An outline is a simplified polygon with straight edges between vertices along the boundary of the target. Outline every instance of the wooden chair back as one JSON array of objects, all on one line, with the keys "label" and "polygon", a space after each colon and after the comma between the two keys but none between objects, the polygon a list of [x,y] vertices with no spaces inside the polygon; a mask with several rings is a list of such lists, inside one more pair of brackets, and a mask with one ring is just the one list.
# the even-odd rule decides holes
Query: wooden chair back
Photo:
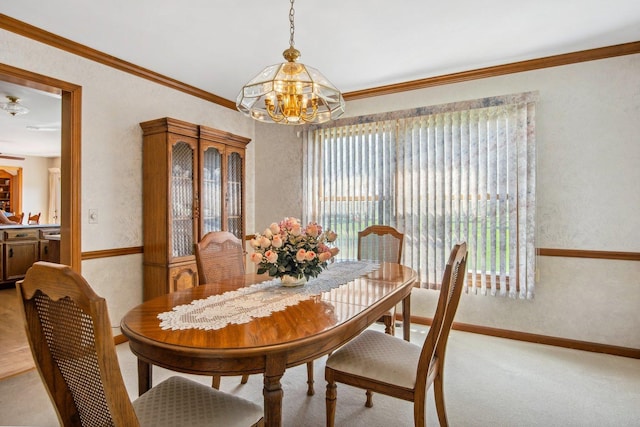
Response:
[{"label": "wooden chair back", "polygon": [[389,262],[400,263],[402,256],[404,234],[390,226],[384,225],[371,225],[358,233],[358,260],[370,260],[382,262]]},{"label": "wooden chair back", "polygon": [[[414,426],[425,427],[426,393],[429,387],[434,384],[435,404],[441,426],[448,426],[443,391],[443,371],[445,363],[445,352],[449,334],[459,302],[466,273],[467,250],[466,243],[461,243],[454,246],[446,265],[435,314],[427,336],[420,350],[412,389],[407,383],[413,366],[407,365],[405,361],[389,356],[411,351],[400,338],[392,337],[381,339],[378,331],[366,331],[352,342],[346,344],[327,360],[325,371],[327,383],[326,405],[327,427],[334,427],[336,400],[336,381],[366,389],[367,401],[364,406],[372,407],[372,391],[414,402]],[[403,362],[406,369],[396,369],[395,374],[404,378],[404,382],[393,383],[379,377],[382,365],[390,371]],[[370,377],[355,365],[354,360],[360,360],[370,370],[372,365],[377,367]],[[332,356],[339,361],[334,363]]]},{"label": "wooden chair back", "polygon": [[195,246],[196,261],[200,284],[213,284],[221,280],[233,277],[240,276],[245,274],[245,267],[244,260],[245,256],[242,241],[229,231],[214,231],[206,234]]},{"label": "wooden chair back", "polygon": [[41,215],[41,213],[34,214],[32,215],[30,211],[28,215],[28,220],[27,224],[31,225],[35,225],[39,224],[39,219]]},{"label": "wooden chair back", "polygon": [[419,361],[417,376],[416,387],[428,387],[428,375],[433,373],[433,365],[437,364],[440,375],[444,366],[445,350],[455,314],[459,303],[466,274],[467,247],[465,242],[454,245],[444,271],[440,294],[433,320],[423,346]]},{"label": "wooden chair back", "polygon": [[[382,262],[388,262],[401,263],[404,234],[390,226],[384,225],[371,225],[358,233],[358,259]],[[391,335],[395,335],[395,319],[396,309],[394,308],[383,315],[379,320],[385,324],[385,332]]]},{"label": "wooden chair back", "polygon": [[[229,231],[213,231],[206,234],[201,241],[195,244],[195,252],[199,284],[214,284],[226,279],[246,274],[245,273],[245,255],[242,241]],[[220,376],[215,374],[212,378],[212,386],[218,390],[220,386]],[[248,380],[248,375],[243,375],[241,381],[244,385]]]},{"label": "wooden chair back", "polygon": [[68,266],[44,262],[36,262],[28,271],[24,279],[16,284],[28,339],[36,365],[57,412],[60,424],[65,426],[88,425],[114,425],[139,426],[138,421],[123,381],[117,357],[105,300],[94,293],[86,281]]},{"label": "wooden chair back", "polygon": [[23,212],[19,214],[15,213],[15,215],[12,215],[7,217],[9,220],[14,222],[18,224],[22,224],[24,216],[24,212]]}]

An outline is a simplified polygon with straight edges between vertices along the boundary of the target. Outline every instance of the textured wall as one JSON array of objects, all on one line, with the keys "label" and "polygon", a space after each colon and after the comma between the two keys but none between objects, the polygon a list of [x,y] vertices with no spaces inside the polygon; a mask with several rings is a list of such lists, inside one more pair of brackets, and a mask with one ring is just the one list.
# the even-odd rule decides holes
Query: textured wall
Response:
[{"label": "textured wall", "polygon": [[22,167],[22,187],[21,202],[22,210],[25,215],[24,223],[26,224],[29,212],[34,213],[41,212],[41,223],[46,223],[46,214],[48,207],[48,169],[50,162],[55,160],[42,157],[28,156],[23,160],[0,159],[0,166]]},{"label": "textured wall", "polygon": [[297,137],[298,128],[294,126],[285,126],[274,124],[256,123],[256,176],[260,178],[256,179],[256,195],[255,230],[248,229],[248,233],[261,232],[273,222],[278,222],[285,217],[296,217],[301,219],[302,213],[302,148],[301,139]]},{"label": "textured wall", "polygon": [[[640,192],[637,187],[640,174],[640,54],[479,80],[348,102],[346,115],[353,116],[529,91],[539,91],[540,99],[537,108],[538,180],[537,247],[574,249],[640,252]],[[640,348],[640,317],[636,314],[640,303],[640,262],[543,257],[539,257],[535,300],[529,301],[474,295],[463,296],[456,321],[472,324],[635,348]],[[290,131],[272,127],[265,131],[260,128],[256,146],[258,151],[283,153],[287,165],[294,164],[299,140]],[[272,216],[284,211],[297,212],[300,196],[287,194],[277,198],[267,198],[258,205]],[[412,314],[430,317],[434,310],[437,291],[415,290],[413,298]],[[271,165],[259,161],[256,166],[256,194],[267,193],[278,186],[279,177],[269,172]]]},{"label": "textured wall", "polygon": [[[538,169],[538,246],[555,248],[640,251],[640,217],[637,213],[640,197],[637,185],[640,180],[640,55],[633,55],[437,87],[349,102],[346,113],[352,116],[534,90],[541,92],[537,111]],[[138,122],[168,116],[233,132],[253,139],[247,154],[247,232],[258,231],[282,216],[301,215],[301,147],[295,128],[272,125],[255,125],[239,113],[112,69],[16,35],[0,29],[0,62],[83,86],[82,137],[82,251],[138,246],[142,244],[141,193],[141,134]],[[640,263],[634,262],[540,257],[536,299],[532,301],[465,295],[456,320],[467,323],[630,347],[640,348],[640,316],[636,315],[640,302]],[[141,255],[83,261],[83,271],[98,293],[106,296],[114,324],[125,311],[141,300]],[[416,290],[413,313],[430,317],[435,291]],[[88,208],[99,210],[99,224],[88,224]],[[115,280],[107,273],[118,272]]]},{"label": "textured wall", "polygon": [[[142,246],[142,133],[138,123],[162,117],[170,117],[223,130],[254,139],[254,123],[237,112],[42,44],[0,29],[0,62],[82,86],[82,176],[81,180],[82,240],[82,252],[89,251]],[[84,261],[82,265],[83,272],[96,292],[106,298],[113,322],[118,323],[122,314],[142,300],[142,255],[132,255]],[[247,205],[253,207],[253,173],[247,175]],[[88,224],[88,209],[98,210],[98,224]],[[252,169],[253,161],[254,143],[249,143],[246,162]],[[253,221],[251,208],[248,223]],[[185,66],[198,66],[196,61]]]}]

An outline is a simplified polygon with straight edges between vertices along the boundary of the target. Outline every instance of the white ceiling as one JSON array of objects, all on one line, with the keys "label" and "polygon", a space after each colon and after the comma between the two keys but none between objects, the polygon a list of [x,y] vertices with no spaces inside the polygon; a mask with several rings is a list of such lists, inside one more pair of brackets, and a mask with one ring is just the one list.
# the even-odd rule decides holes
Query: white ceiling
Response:
[{"label": "white ceiling", "polygon": [[20,104],[28,108],[29,112],[25,114],[13,116],[0,109],[0,155],[55,157],[60,156],[60,148],[61,134],[60,130],[61,114],[61,97],[57,95],[13,84],[0,80],[0,102],[8,102],[7,95],[20,97]]},{"label": "white ceiling", "polygon": [[[303,53],[299,61],[319,70],[343,92],[348,92],[490,66],[630,42],[640,41],[640,0],[541,0],[533,1],[499,0],[452,0],[446,1],[414,0],[325,0],[321,1],[299,0],[295,5],[295,46]],[[285,0],[188,0],[113,0],[102,2],[79,0],[21,0],[2,3],[1,13],[129,62],[233,101],[241,87],[267,65],[283,62],[282,52],[289,44],[289,2]]]}]

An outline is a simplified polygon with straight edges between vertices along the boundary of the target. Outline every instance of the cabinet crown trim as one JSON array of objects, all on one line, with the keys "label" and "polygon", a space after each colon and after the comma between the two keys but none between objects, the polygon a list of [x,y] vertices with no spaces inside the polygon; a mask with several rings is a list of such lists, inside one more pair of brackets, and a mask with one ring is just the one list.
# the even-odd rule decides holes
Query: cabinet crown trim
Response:
[{"label": "cabinet crown trim", "polygon": [[140,123],[144,136],[169,132],[189,137],[198,138],[209,141],[218,142],[243,148],[252,140],[249,138],[203,125],[198,125],[175,119],[167,117]]}]

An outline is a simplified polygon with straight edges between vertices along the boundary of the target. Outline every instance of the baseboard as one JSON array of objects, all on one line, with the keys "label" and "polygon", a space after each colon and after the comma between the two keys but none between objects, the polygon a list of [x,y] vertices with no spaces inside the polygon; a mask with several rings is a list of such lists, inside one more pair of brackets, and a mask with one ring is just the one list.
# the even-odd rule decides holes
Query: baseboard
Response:
[{"label": "baseboard", "polygon": [[[632,358],[640,359],[640,349],[609,345],[542,335],[501,329],[456,322],[454,322],[452,328],[456,330],[503,338],[567,348]],[[430,318],[415,316],[411,316],[412,323],[427,325],[431,325],[432,319]],[[397,315],[396,318],[401,321],[402,319],[401,315]]]}]

